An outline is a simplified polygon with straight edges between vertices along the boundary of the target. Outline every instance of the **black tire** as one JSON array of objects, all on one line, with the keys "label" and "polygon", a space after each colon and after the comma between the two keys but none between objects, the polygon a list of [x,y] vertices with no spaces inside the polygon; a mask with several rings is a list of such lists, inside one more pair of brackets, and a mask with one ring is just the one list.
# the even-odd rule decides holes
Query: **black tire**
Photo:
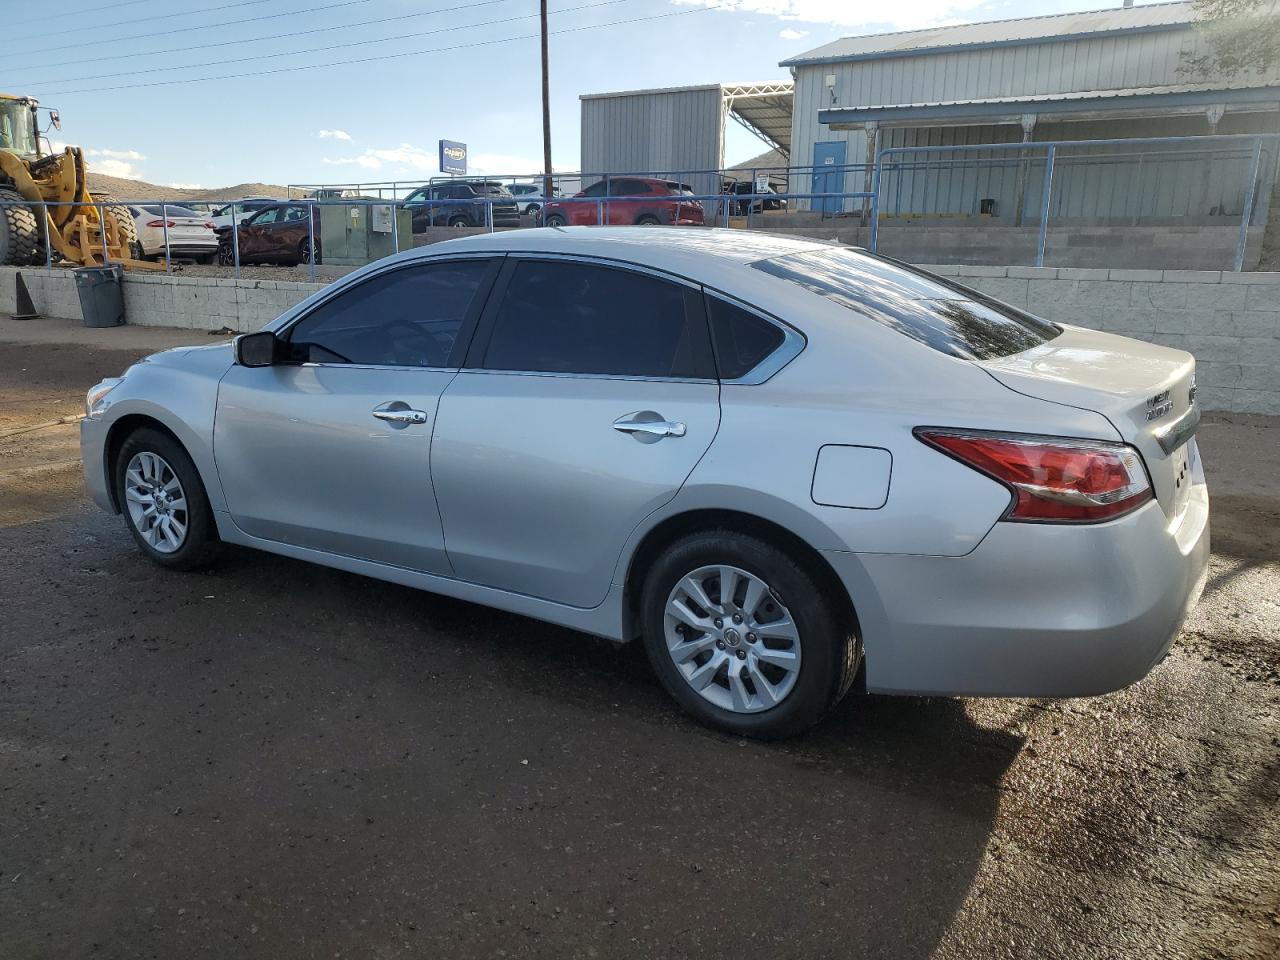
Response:
[{"label": "black tire", "polygon": [[230,240],[220,241],[216,256],[216,262],[222,266],[234,266],[234,256],[235,252],[232,244]]},{"label": "black tire", "polygon": [[642,226],[650,226],[659,225],[660,221],[657,217],[651,214],[643,214],[636,219],[635,224]]},{"label": "black tire", "polygon": [[[43,262],[40,231],[35,212],[28,206],[6,206],[0,207],[0,266],[28,266]],[[8,187],[0,187],[0,201],[26,202],[20,194]]]},{"label": "black tire", "polygon": [[121,244],[125,250],[132,251],[134,244],[138,242],[138,238],[136,224],[126,205],[120,204],[115,197],[105,194],[98,194],[91,197],[96,201],[115,204],[102,208],[103,215],[110,218],[114,221]]},{"label": "black tire", "polygon": [[527,215],[536,218],[541,210],[540,204],[532,203],[527,206],[525,213]]},{"label": "black tire", "polygon": [[546,216],[545,221],[545,226],[549,227],[560,228],[567,226],[567,221],[564,216],[558,213],[553,213]]},{"label": "black tire", "polygon": [[[218,542],[205,489],[193,462],[180,444],[169,435],[153,428],[141,428],[129,435],[122,444],[112,468],[116,495],[127,527],[144,555],[162,567],[178,570],[193,570],[207,566],[216,555]],[[126,471],[132,459],[140,453],[156,454],[168,465],[180,483],[187,505],[185,511],[186,536],[180,547],[172,552],[162,552],[149,544],[135,522],[127,506]]]},{"label": "black tire", "polygon": [[451,228],[463,228],[472,226],[470,219],[463,215],[455,215],[447,220],[447,225]]},{"label": "black tire", "polygon": [[[664,688],[686,711],[705,724],[734,735],[773,740],[794,736],[812,727],[843,698],[857,673],[862,649],[854,627],[824,595],[824,590],[805,566],[770,542],[732,530],[716,529],[691,535],[670,546],[656,561],[646,577],[641,600],[643,640],[649,659]],[[665,609],[672,590],[682,578],[701,567],[729,564],[765,581],[794,620],[799,633],[802,656],[795,684],[778,705],[755,713],[738,713],[715,705],[692,688],[669,656],[665,635]]]},{"label": "black tire", "polygon": [[310,245],[307,239],[300,241],[298,251],[299,263],[306,264],[310,262],[310,255],[312,247],[314,248],[315,258],[316,265],[322,264],[323,258],[322,251],[319,238],[315,238]]}]

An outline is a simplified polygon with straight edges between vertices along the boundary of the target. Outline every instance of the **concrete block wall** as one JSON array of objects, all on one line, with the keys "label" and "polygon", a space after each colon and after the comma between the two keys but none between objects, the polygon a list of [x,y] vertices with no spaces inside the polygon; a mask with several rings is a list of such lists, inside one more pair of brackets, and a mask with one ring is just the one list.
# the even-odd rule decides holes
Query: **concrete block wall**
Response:
[{"label": "concrete block wall", "polygon": [[[156,274],[128,273],[124,277],[123,292],[127,322],[132,325],[188,328],[208,331],[226,327],[241,332],[257,330],[295,304],[326,285],[322,283],[264,280],[241,280]],[[73,274],[69,270],[58,269],[2,267],[0,271],[0,313],[10,313],[15,303],[17,273],[22,274],[37,311],[44,316],[80,320],[82,316]]]},{"label": "concrete block wall", "polygon": [[[1109,331],[1187,350],[1197,356],[1199,396],[1205,410],[1280,415],[1280,273],[948,265],[926,267],[1046,319]],[[299,282],[130,274],[123,283],[128,323],[210,330],[226,327],[242,332],[255,330],[324,285]],[[81,319],[73,275],[65,270],[22,269],[38,311],[47,316]],[[0,316],[13,310],[16,268],[0,268]]]},{"label": "concrete block wall", "polygon": [[1204,410],[1280,415],[1280,273],[1248,273],[1127,269],[1052,268],[931,265],[926,268],[1047,319],[1111,332],[1190,351],[1197,359],[1197,390]]}]

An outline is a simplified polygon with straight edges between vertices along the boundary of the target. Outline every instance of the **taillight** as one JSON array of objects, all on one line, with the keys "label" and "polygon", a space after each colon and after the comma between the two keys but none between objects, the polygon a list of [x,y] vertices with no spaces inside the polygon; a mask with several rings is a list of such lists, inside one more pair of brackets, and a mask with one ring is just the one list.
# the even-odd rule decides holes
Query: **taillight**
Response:
[{"label": "taillight", "polygon": [[173,228],[176,224],[172,221],[167,222],[163,220],[153,220],[146,224],[146,226],[154,228],[165,228],[163,227]]},{"label": "taillight", "polygon": [[1014,521],[1049,522],[1096,522],[1120,516],[1151,500],[1154,495],[1139,453],[1124,443],[944,429],[919,428],[915,431],[917,438],[1009,487],[1015,497],[1012,507],[1002,519]]},{"label": "taillight", "polygon": [[212,230],[216,229],[216,225],[211,221],[204,224],[205,227]]}]

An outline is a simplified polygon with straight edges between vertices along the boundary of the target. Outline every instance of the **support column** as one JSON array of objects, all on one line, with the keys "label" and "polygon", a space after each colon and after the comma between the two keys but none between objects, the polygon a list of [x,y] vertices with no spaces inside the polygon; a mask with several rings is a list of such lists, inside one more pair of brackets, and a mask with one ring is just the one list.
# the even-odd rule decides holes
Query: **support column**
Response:
[{"label": "support column", "polygon": [[[1210,182],[1214,161],[1212,153],[1203,157],[1199,188],[1201,215],[1207,215],[1211,212],[1212,204],[1210,193],[1211,186]],[[1211,104],[1206,109],[1206,118],[1210,137],[1217,135],[1219,123],[1225,114],[1225,104]]]},{"label": "support column", "polygon": [[[1015,197],[1014,226],[1023,226],[1025,198],[1027,183],[1027,166],[1028,154],[1026,149],[1021,149],[1018,155],[1019,159],[1016,176]],[[1024,144],[1032,141],[1038,117],[1035,113],[1023,114],[1021,118],[1022,140]]]},{"label": "support column", "polygon": [[[862,192],[868,193],[872,190],[873,175],[878,145],[879,126],[877,121],[868,121],[864,128],[866,139],[866,148],[864,178]],[[871,208],[870,198],[863,198],[861,222],[864,227],[868,225]],[[841,187],[843,192],[848,187]]]}]

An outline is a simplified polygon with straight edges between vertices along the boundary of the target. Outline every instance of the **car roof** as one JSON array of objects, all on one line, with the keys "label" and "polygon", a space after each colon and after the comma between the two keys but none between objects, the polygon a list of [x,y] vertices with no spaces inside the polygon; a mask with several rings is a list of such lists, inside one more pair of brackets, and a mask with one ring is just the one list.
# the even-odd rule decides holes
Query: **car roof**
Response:
[{"label": "car roof", "polygon": [[551,252],[616,258],[661,269],[675,270],[689,259],[710,257],[736,264],[747,264],[761,260],[826,248],[832,245],[828,242],[765,232],[715,228],[611,227],[582,226],[525,229],[475,235],[441,242],[417,249],[425,254],[440,255],[449,252]]}]

